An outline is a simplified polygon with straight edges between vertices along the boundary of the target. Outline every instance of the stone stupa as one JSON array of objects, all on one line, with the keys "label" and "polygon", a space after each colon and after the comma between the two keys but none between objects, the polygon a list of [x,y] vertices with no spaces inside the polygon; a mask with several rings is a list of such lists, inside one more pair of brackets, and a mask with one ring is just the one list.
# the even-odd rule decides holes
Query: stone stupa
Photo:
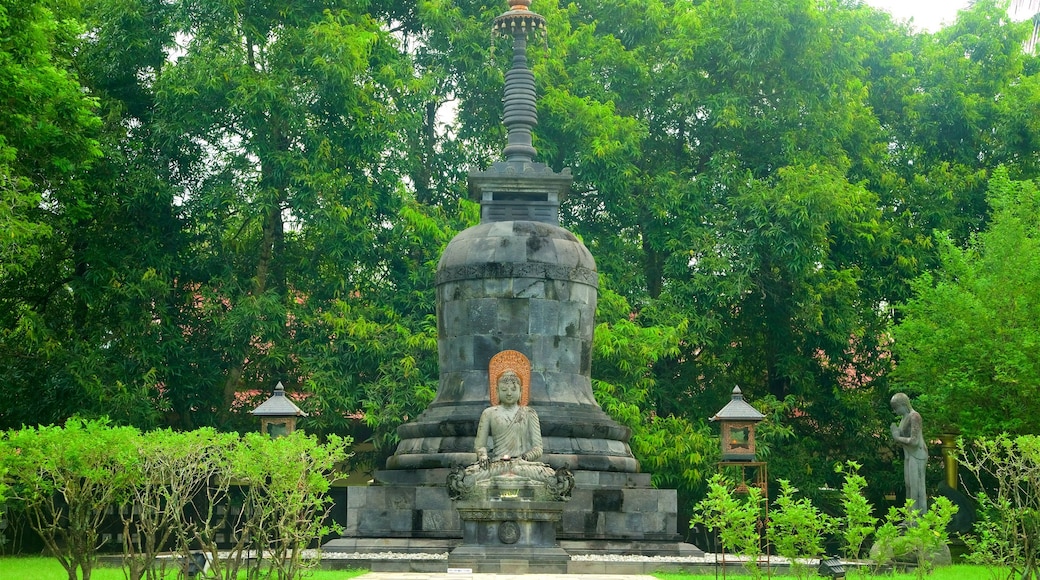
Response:
[{"label": "stone stupa", "polygon": [[505,77],[504,122],[509,134],[503,161],[469,175],[469,193],[481,203],[481,223],[458,234],[447,246],[438,265],[436,279],[439,364],[439,388],[435,399],[419,417],[399,427],[400,445],[369,487],[347,487],[346,529],[341,539],[326,544],[326,549],[439,551],[457,544],[462,535],[460,520],[449,499],[444,483],[452,467],[475,463],[474,440],[481,411],[489,405],[488,363],[501,350],[518,350],[531,361],[529,404],[541,419],[544,454],[541,461],[573,471],[576,486],[556,532],[562,547],[572,554],[605,551],[639,554],[699,554],[697,548],[679,541],[675,490],[652,489],[649,474],[641,472],[628,444],[630,430],[611,419],[594,399],[590,377],[598,275],[593,257],[579,239],[559,225],[559,204],[572,182],[569,168],[558,173],[536,160],[530,132],[537,123],[534,77],[527,64],[527,36],[545,31],[545,19],[529,9],[529,0],[511,0],[510,9],[494,20],[495,32],[513,38],[513,65]]}]

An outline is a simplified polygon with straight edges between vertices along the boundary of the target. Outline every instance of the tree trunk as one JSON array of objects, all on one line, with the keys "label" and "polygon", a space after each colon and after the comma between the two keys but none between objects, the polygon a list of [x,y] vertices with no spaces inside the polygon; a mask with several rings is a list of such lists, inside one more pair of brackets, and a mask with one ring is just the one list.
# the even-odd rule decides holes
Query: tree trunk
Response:
[{"label": "tree trunk", "polygon": [[[273,159],[288,151],[289,141],[285,134],[283,123],[273,115],[266,127],[268,131],[266,135],[258,137],[258,141],[268,145],[259,152],[268,151],[268,156],[261,158],[261,170],[260,191],[272,193],[265,204],[259,254],[253,280],[253,287],[247,296],[259,296],[269,291],[276,291],[282,300],[286,300],[286,272],[282,257],[284,253],[284,221],[282,217],[283,206],[287,203],[288,187],[284,174]],[[223,391],[223,412],[230,410],[241,383],[250,349],[248,342],[242,348],[234,366],[229,370]]]}]

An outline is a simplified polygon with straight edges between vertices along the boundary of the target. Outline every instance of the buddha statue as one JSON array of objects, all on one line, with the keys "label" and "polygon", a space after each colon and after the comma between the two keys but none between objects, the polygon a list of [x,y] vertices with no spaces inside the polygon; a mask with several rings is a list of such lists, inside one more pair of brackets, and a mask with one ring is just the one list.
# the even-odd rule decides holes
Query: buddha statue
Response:
[{"label": "buddha statue", "polygon": [[542,455],[542,440],[538,413],[528,406],[530,365],[525,356],[517,351],[504,351],[493,357],[489,366],[490,398],[491,405],[483,411],[479,420],[474,446],[477,462],[469,466],[453,470],[448,482],[449,492],[455,499],[472,495],[473,490],[479,489],[485,491],[494,488],[509,495],[514,491],[520,496],[520,489],[534,490],[531,496],[540,499],[566,499],[573,487],[573,477],[566,468],[555,470],[547,464],[537,461]]}]

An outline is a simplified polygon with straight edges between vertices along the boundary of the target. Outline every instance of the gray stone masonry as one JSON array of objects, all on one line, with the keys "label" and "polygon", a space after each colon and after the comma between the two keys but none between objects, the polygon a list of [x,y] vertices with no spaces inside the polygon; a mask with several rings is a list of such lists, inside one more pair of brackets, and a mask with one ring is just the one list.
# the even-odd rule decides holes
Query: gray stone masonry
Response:
[{"label": "gray stone masonry", "polygon": [[572,470],[636,473],[640,469],[628,444],[629,430],[612,420],[599,406],[593,396],[590,377],[598,276],[592,255],[574,235],[556,225],[531,221],[486,222],[457,234],[444,251],[437,272],[438,332],[440,380],[436,398],[417,419],[398,428],[401,443],[376,480],[389,485],[402,479],[390,472],[444,468],[476,462],[473,443],[480,414],[489,404],[488,361],[502,350],[518,350],[531,360],[530,406],[540,415],[544,452],[541,460],[556,468],[566,466]]},{"label": "gray stone masonry", "polygon": [[448,555],[448,566],[452,568],[467,568],[478,573],[515,572],[518,566],[523,566],[530,573],[566,573],[571,556],[558,545],[556,538],[556,524],[560,519],[565,502],[545,501],[495,500],[482,499],[455,502],[455,506],[463,522],[463,543]]},{"label": "gray stone masonry", "polygon": [[[650,488],[648,474],[627,474],[603,472],[575,472],[576,485],[571,500],[565,503],[556,537],[573,553],[591,553],[606,547],[619,553],[676,555],[680,551],[690,552],[691,546],[678,543],[676,491]],[[417,482],[403,483],[393,485],[353,486],[347,487],[345,508],[345,529],[343,539],[328,543],[324,549],[349,550],[365,539],[393,538],[430,540],[429,551],[440,551],[444,544],[431,541],[458,541],[462,536],[462,522],[443,486]],[[396,543],[409,551],[426,551],[423,541]],[[422,475],[429,475],[432,470],[422,470]]]}]

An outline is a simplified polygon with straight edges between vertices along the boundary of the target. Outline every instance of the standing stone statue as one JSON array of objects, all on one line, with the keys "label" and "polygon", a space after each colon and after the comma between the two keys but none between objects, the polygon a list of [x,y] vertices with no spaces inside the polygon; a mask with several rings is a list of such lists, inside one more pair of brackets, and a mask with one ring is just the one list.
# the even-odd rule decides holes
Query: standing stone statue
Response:
[{"label": "standing stone statue", "polygon": [[908,396],[904,393],[896,393],[891,400],[891,409],[898,415],[902,417],[900,423],[891,425],[891,433],[894,440],[903,448],[904,456],[904,477],[906,498],[914,501],[913,508],[922,513],[927,512],[927,502],[925,488],[925,476],[928,453],[923,434],[921,415],[912,408]]}]

